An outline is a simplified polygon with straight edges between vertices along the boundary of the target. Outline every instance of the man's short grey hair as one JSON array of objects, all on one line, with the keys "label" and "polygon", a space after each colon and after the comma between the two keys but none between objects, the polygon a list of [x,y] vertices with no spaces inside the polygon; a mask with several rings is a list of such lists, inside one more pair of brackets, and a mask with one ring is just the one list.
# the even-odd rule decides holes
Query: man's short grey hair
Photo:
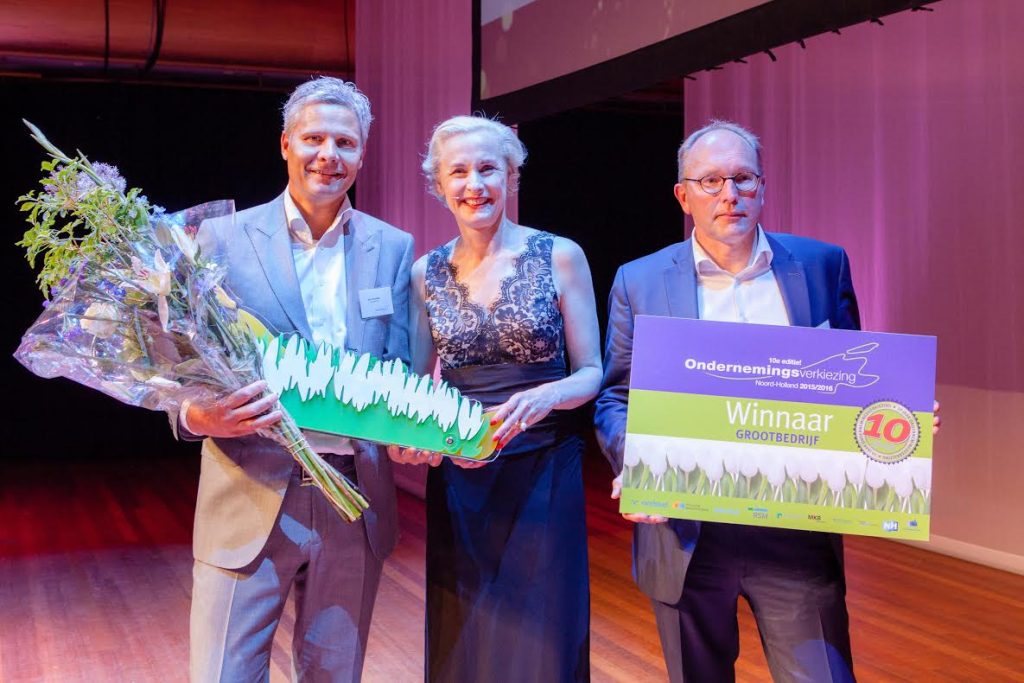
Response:
[{"label": "man's short grey hair", "polygon": [[758,168],[755,170],[760,175],[763,171],[763,163],[762,148],[759,138],[748,129],[736,123],[727,120],[713,119],[701,128],[691,133],[680,146],[677,153],[678,171],[678,182],[682,183],[685,176],[684,170],[688,155],[699,139],[708,133],[718,130],[727,130],[737,135],[749,144],[756,154]]},{"label": "man's short grey hair", "polygon": [[300,85],[293,91],[283,107],[283,130],[287,135],[295,125],[300,112],[305,106],[313,104],[331,104],[346,107],[355,114],[359,124],[362,143],[366,142],[371,123],[373,119],[368,98],[352,83],[331,76],[322,76],[310,80]]},{"label": "man's short grey hair", "polygon": [[444,143],[455,135],[484,131],[491,133],[496,136],[504,159],[511,173],[509,191],[514,191],[518,188],[519,169],[525,162],[527,155],[526,148],[513,129],[499,121],[476,115],[472,116],[460,115],[448,119],[438,124],[434,129],[428,142],[421,168],[427,182],[428,191],[443,202],[445,198],[437,191],[441,149]]}]

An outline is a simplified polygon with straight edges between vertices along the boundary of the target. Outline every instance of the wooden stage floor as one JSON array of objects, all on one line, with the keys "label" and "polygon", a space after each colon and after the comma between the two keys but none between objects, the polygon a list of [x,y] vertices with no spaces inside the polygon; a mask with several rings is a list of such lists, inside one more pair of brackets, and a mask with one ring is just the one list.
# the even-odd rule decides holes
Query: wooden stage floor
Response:
[{"label": "wooden stage floor", "polygon": [[[144,461],[5,460],[0,475],[0,677],[3,682],[185,681],[191,556],[189,545],[199,457],[160,458]],[[848,595],[856,670],[861,681],[1024,681],[1024,578],[884,540],[852,537],[847,542]],[[587,465],[588,517],[592,588],[592,680],[642,682],[666,680],[650,606],[629,577],[630,530],[607,497],[608,467],[594,456]],[[376,608],[364,679],[370,683],[402,683],[422,680],[424,510],[422,502],[404,493],[399,497],[403,536],[386,567]],[[752,616],[743,603],[740,612],[742,654],[736,668],[739,681],[769,681]],[[274,646],[272,681],[285,681],[289,670],[288,637],[294,618],[289,608]]]}]

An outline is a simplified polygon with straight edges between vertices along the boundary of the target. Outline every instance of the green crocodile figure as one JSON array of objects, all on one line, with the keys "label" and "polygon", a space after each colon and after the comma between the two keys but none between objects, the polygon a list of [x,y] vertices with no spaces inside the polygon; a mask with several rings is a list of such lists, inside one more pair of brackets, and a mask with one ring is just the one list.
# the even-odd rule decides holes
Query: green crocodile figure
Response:
[{"label": "green crocodile figure", "polygon": [[274,336],[254,317],[240,310],[239,317],[254,333],[263,351],[263,377],[301,428],[442,453],[447,456],[487,462],[497,456],[493,435],[500,424],[490,425],[490,414],[485,412],[481,403],[466,397],[443,381],[435,382],[431,377],[412,374],[401,360],[382,361],[370,354],[359,355],[324,344],[315,347],[297,334]]}]

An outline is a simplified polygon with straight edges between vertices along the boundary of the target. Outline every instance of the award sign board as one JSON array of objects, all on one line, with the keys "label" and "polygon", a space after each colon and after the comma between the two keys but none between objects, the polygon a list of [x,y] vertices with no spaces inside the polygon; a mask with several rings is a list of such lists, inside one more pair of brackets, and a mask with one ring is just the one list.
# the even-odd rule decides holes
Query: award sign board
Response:
[{"label": "award sign board", "polygon": [[928,540],[931,493],[932,419],[936,352],[935,337],[829,329],[732,323],[649,316],[636,316],[620,510],[688,519],[920,540]]}]

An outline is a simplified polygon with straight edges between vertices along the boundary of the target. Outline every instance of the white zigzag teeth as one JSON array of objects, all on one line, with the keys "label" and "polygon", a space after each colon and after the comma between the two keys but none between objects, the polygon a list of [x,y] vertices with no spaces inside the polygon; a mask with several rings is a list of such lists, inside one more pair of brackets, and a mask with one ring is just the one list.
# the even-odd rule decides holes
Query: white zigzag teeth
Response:
[{"label": "white zigzag teeth", "polygon": [[307,355],[309,344],[299,336],[290,336],[286,338],[276,337],[267,344],[263,356],[263,373],[270,390],[280,394],[295,388],[304,402],[314,396],[327,397],[328,387],[333,382],[333,395],[338,402],[360,411],[379,402],[384,402],[390,414],[414,419],[421,424],[431,417],[445,433],[457,422],[460,438],[469,439],[481,432],[483,407],[479,402],[461,396],[460,392],[443,381],[435,383],[429,378],[407,374],[406,365],[397,359],[377,363],[370,369],[370,354],[335,353],[322,343],[310,359]]},{"label": "white zigzag teeth", "polygon": [[481,427],[482,405],[476,401],[463,401],[459,407],[458,425],[460,437],[464,439],[468,439],[475,435]]},{"label": "white zigzag teeth", "polygon": [[373,384],[369,381],[368,374],[370,358],[369,354],[363,354],[357,358],[352,354],[347,354],[334,374],[335,386],[335,394],[342,403],[350,405],[358,411],[362,411],[373,401],[375,392]]},{"label": "white zigzag teeth", "polygon": [[[304,379],[301,375],[296,378],[300,393],[304,400],[308,400],[311,395],[326,396],[328,385],[333,377],[334,372],[331,355],[325,346],[321,346],[312,360],[307,362],[306,375]],[[299,344],[297,352],[298,358],[307,359],[305,344]]]},{"label": "white zigzag teeth", "polygon": [[287,388],[288,376],[279,366],[277,359],[280,348],[280,339],[276,337],[269,342],[264,350],[262,362],[262,373],[270,391],[280,394]]},{"label": "white zigzag teeth", "polygon": [[274,367],[276,371],[274,381],[268,380],[268,384],[273,391],[280,393],[296,387],[305,401],[306,395],[306,389],[304,380],[308,379],[307,372],[307,363],[305,355],[305,346],[301,339],[294,338],[286,340],[284,346],[280,347],[280,341],[276,340],[268,349],[264,357],[265,375],[270,367]]},{"label": "white zigzag teeth", "polygon": [[460,427],[461,432],[465,435],[462,437],[466,439],[473,438],[483,428],[483,405],[477,401],[471,401],[472,408],[470,412],[469,424],[464,427]]},{"label": "white zigzag teeth", "polygon": [[449,388],[446,382],[441,381],[436,390],[440,394],[440,398],[435,402],[436,418],[444,431],[448,431],[458,418],[459,412],[459,393],[453,388]]},{"label": "white zigzag teeth", "polygon": [[410,417],[414,417],[420,423],[433,416],[433,411],[431,386],[432,382],[429,378],[423,377],[414,390],[412,399],[413,403],[413,412],[410,413]]},{"label": "white zigzag teeth", "polygon": [[404,386],[407,379],[402,365],[393,360],[381,366],[381,375],[378,387],[378,399],[386,402],[390,414],[395,415],[402,414],[401,405],[403,400]]}]

